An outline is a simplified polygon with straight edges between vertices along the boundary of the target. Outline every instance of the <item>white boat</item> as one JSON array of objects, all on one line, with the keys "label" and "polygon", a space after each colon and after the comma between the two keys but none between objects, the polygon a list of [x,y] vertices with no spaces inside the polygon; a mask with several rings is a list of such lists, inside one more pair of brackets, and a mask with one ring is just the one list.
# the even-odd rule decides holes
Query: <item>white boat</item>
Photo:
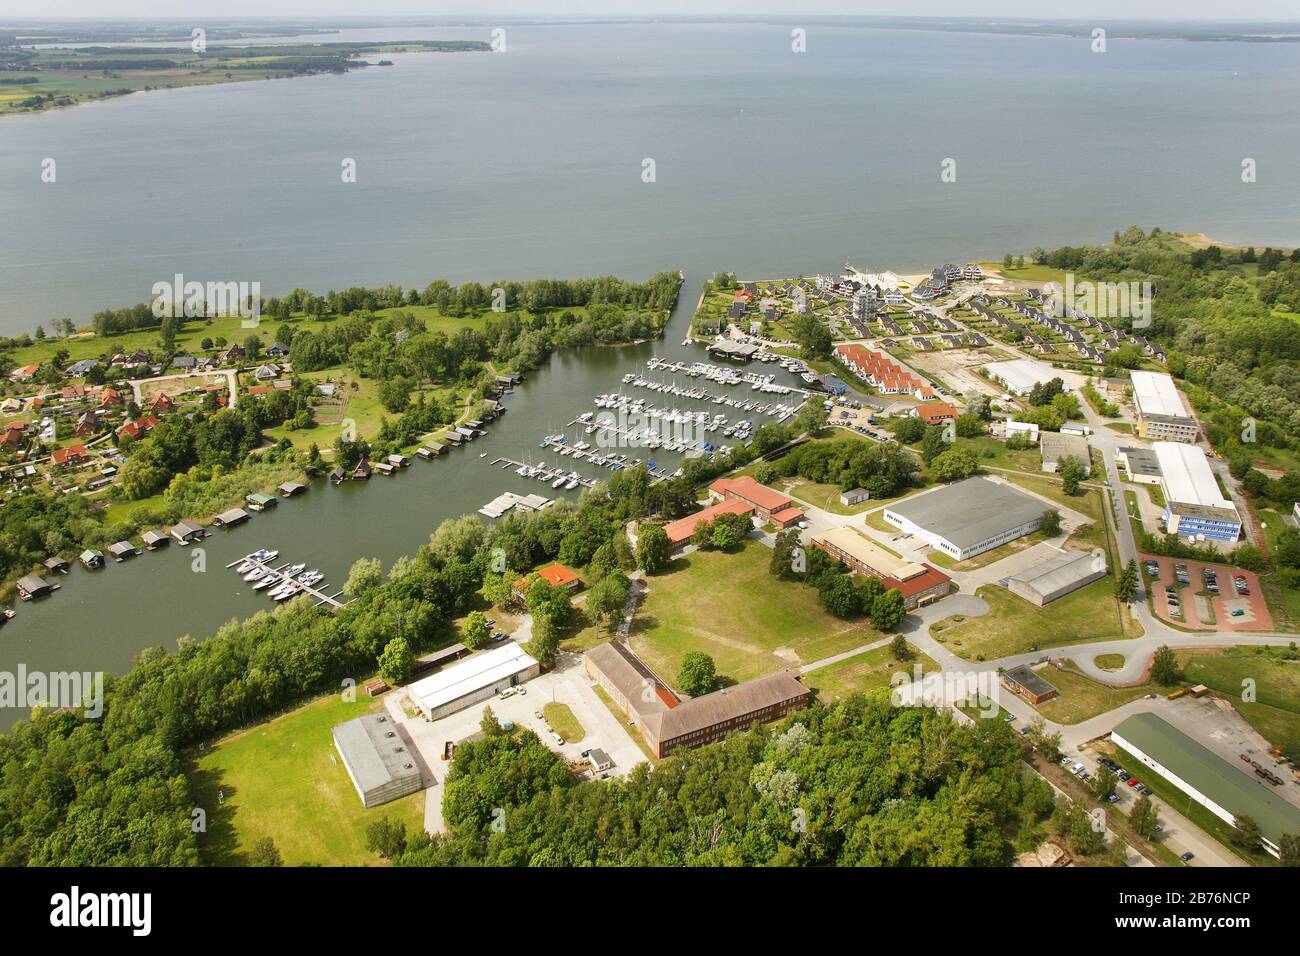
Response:
[{"label": "white boat", "polygon": [[306,566],[302,563],[292,565],[285,569],[285,574],[288,576],[295,576],[304,570]]},{"label": "white boat", "polygon": [[275,572],[269,572],[260,580],[253,585],[253,590],[262,590],[282,582],[279,574]]},{"label": "white boat", "polygon": [[566,480],[566,476],[562,475],[554,480],[551,485],[553,489],[558,489],[564,484]]},{"label": "white boat", "polygon": [[575,477],[569,477],[567,481],[564,486],[566,490],[571,490],[575,489],[578,485],[578,479]]},{"label": "white boat", "polygon": [[256,562],[250,559],[246,559],[236,567],[236,573],[243,574],[248,572],[257,567]]},{"label": "white boat", "polygon": [[243,576],[243,580],[246,582],[254,582],[264,577],[267,573],[267,569],[263,567],[256,567]]},{"label": "white boat", "polygon": [[278,602],[286,600],[296,595],[302,588],[296,584],[291,584],[278,593],[272,592],[273,599]]}]

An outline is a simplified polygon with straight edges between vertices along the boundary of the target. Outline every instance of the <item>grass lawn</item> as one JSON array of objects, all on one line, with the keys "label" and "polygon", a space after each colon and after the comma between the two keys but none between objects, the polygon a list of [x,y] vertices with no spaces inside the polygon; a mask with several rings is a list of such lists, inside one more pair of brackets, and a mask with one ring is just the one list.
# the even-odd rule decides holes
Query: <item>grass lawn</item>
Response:
[{"label": "grass lawn", "polygon": [[913,657],[906,661],[896,661],[890,646],[881,647],[808,673],[803,677],[804,683],[816,690],[820,701],[827,703],[858,693],[889,687],[892,676],[900,672],[912,678],[914,665],[920,664],[923,675],[939,670],[938,663],[909,644]]},{"label": "grass lawn", "polygon": [[1138,635],[1137,626],[1123,619],[1109,578],[1103,578],[1041,608],[996,585],[987,585],[978,589],[977,594],[990,605],[989,613],[980,617],[968,617],[958,623],[947,624],[935,634],[955,653],[967,659],[991,659],[1042,648],[1107,639],[1131,638]]},{"label": "grass lawn", "polygon": [[1118,670],[1123,667],[1125,660],[1125,655],[1114,653],[1097,655],[1094,659],[1094,664],[1098,667],[1107,670]]},{"label": "grass lawn", "polygon": [[1039,472],[1041,465],[1041,453],[1037,448],[1016,450],[1007,448],[1005,443],[985,434],[976,438],[958,438],[953,445],[957,448],[963,448],[972,451],[982,464],[1030,472]]},{"label": "grass lawn", "polygon": [[332,694],[309,703],[272,720],[227,737],[211,749],[198,755],[191,769],[191,789],[197,804],[208,811],[208,831],[199,838],[204,862],[216,865],[240,865],[256,840],[271,836],[287,865],[379,865],[384,861],[365,848],[365,826],[386,816],[404,822],[409,836],[423,831],[424,795],[423,790],[381,807],[364,809],[346,770],[334,751],[331,735],[333,725],[381,708],[382,704],[363,695],[351,704]]},{"label": "grass lawn", "polygon": [[585,730],[571,710],[567,705],[559,702],[549,702],[543,708],[543,714],[550,728],[564,739],[566,743],[575,743],[581,741],[585,736]]},{"label": "grass lawn", "polygon": [[631,646],[664,681],[674,683],[685,653],[700,650],[713,656],[719,675],[738,682],[817,660],[878,640],[882,635],[864,620],[846,621],[833,617],[821,608],[814,589],[801,583],[780,581],[768,573],[772,551],[756,541],[747,541],[738,552],[696,552],[672,562],[669,572],[648,578],[649,594],[632,622]]},{"label": "grass lawn", "polygon": [[1064,724],[1075,724],[1157,691],[1152,685],[1145,684],[1128,687],[1110,687],[1088,678],[1070,661],[1062,668],[1042,668],[1041,675],[1059,690],[1061,696],[1037,705],[1037,710],[1050,720]]}]

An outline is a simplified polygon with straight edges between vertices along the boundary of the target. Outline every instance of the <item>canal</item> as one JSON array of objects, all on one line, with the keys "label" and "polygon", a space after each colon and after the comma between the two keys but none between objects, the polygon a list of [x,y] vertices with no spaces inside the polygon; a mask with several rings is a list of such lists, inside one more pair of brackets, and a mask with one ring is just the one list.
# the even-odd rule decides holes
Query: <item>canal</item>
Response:
[{"label": "canal", "polygon": [[[623,386],[622,376],[634,370],[659,381],[672,376],[646,371],[646,362],[656,356],[672,361],[710,361],[702,344],[685,345],[703,276],[688,276],[665,334],[659,341],[620,347],[593,347],[557,353],[504,399],[509,412],[487,428],[488,434],[430,461],[417,459],[397,475],[335,486],[317,479],[306,492],[228,531],[215,531],[203,544],[205,569],[196,571],[193,548],[169,547],[91,572],[75,564],[67,576],[53,576],[63,587],[48,598],[16,606],[17,616],[0,631],[0,672],[16,673],[20,663],[31,671],[125,671],[141,649],[159,646],[173,650],[179,637],[208,638],[224,623],[275,606],[225,565],[261,547],[280,550],[280,561],[302,562],[325,573],[328,594],[341,587],[353,562],[362,557],[379,558],[386,567],[400,556],[413,554],[443,520],[475,512],[504,491],[576,498],[580,490],[565,492],[490,463],[498,457],[565,465],[589,477],[608,476],[608,471],[572,461],[538,445],[544,436],[561,431],[583,411],[599,412],[592,402],[597,395],[623,390],[656,405],[726,413],[732,422],[751,416],[757,424],[769,418],[727,407]],[[704,385],[745,400],[759,395],[742,385],[727,389],[704,380],[677,376],[682,387]],[[676,468],[680,454],[626,448],[627,454]],[[774,374],[780,384],[804,384],[775,364],[754,363],[749,370]],[[0,728],[6,728],[25,713],[0,706]],[[764,396],[764,400],[797,404],[802,396]],[[718,445],[735,443],[718,432],[709,439]],[[568,427],[570,441],[593,438]]]}]

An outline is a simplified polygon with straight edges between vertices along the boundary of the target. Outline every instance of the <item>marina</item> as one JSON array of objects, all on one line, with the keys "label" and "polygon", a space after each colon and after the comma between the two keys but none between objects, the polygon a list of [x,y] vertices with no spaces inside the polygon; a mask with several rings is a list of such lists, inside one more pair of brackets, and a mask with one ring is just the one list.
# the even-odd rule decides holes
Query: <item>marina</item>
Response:
[{"label": "marina", "polygon": [[304,594],[315,600],[316,606],[327,605],[337,610],[345,605],[337,599],[345,592],[340,589],[331,595],[317,587],[326,576],[317,570],[307,570],[305,564],[292,564],[288,562],[274,568],[271,563],[279,557],[279,551],[261,549],[229,563],[225,568],[237,571],[244,581],[253,585],[253,591],[266,591],[266,596],[277,602],[282,602]]}]

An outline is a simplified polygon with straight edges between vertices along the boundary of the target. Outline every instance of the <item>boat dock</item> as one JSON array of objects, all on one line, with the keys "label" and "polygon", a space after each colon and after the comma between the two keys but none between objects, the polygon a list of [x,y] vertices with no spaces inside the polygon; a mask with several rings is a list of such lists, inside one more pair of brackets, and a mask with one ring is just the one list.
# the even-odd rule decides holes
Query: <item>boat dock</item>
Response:
[{"label": "boat dock", "polygon": [[306,571],[299,572],[297,576],[288,574],[285,570],[292,566],[291,562],[285,562],[278,567],[273,567],[254,553],[239,558],[226,565],[226,569],[234,569],[248,562],[269,574],[273,573],[284,583],[293,581],[299,589],[295,595],[306,594],[315,600],[315,606],[327,605],[337,610],[345,605],[337,599],[344,593],[340,588],[333,596],[313,586],[302,583],[297,577]]},{"label": "boat dock", "polygon": [[511,492],[505,492],[478,510],[480,514],[495,519],[514,509],[526,512],[539,511],[555,502],[551,499],[536,494],[524,496]]}]

